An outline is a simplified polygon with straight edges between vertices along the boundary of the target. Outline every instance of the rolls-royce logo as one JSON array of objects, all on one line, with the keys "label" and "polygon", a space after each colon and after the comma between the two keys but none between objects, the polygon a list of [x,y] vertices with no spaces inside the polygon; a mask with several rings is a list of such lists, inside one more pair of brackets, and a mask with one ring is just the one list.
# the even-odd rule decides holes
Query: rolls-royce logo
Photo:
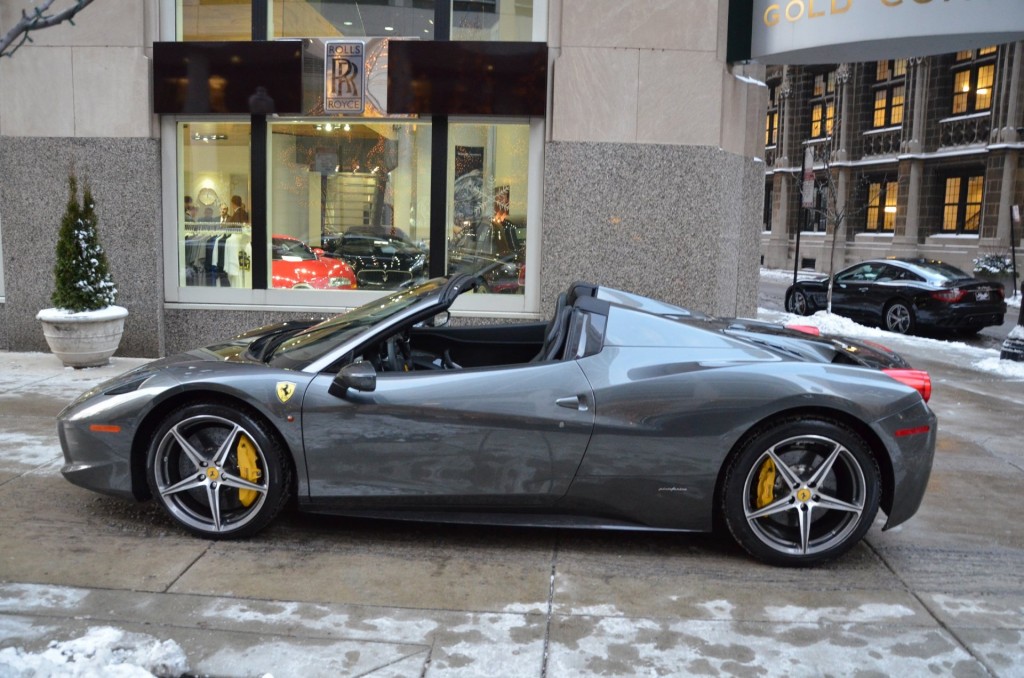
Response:
[{"label": "rolls-royce logo", "polygon": [[325,42],[324,103],[324,113],[341,113],[354,114],[363,113],[365,106],[365,45],[362,41],[350,40],[333,40]]}]

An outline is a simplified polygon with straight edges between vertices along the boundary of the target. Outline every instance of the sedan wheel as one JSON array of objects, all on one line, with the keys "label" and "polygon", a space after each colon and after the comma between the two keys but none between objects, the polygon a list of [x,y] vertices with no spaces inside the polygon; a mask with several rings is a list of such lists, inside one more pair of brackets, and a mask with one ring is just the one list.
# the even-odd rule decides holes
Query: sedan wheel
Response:
[{"label": "sedan wheel", "polygon": [[170,415],[159,428],[149,451],[147,469],[151,492],[175,521],[193,534],[208,538],[226,538],[248,536],[260,530],[276,516],[288,498],[290,483],[290,469],[279,444],[264,423],[245,413],[219,404],[199,403],[181,408]]},{"label": "sedan wheel", "polygon": [[809,315],[809,304],[805,293],[799,290],[794,290],[787,300],[787,311],[799,315]]},{"label": "sedan wheel", "polygon": [[863,537],[873,521],[879,505],[880,483],[877,465],[860,436],[838,423],[821,419],[790,419],[757,434],[748,440],[730,462],[724,486],[722,508],[726,523],[735,540],[754,557],[775,565],[811,565],[835,558],[848,550]]},{"label": "sedan wheel", "polygon": [[886,307],[884,316],[885,324],[885,328],[890,331],[902,334],[908,334],[913,331],[915,324],[915,320],[913,312],[905,303],[897,301],[891,303]]}]

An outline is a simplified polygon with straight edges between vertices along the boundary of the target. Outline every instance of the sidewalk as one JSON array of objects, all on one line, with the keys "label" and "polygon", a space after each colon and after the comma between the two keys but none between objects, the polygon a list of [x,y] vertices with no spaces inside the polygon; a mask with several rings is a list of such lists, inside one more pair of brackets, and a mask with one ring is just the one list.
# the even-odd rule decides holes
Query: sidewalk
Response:
[{"label": "sidewalk", "polygon": [[697,535],[516,529],[362,521],[287,513],[253,539],[230,542],[197,540],[174,526],[152,502],[140,504],[97,495],[68,484],[58,473],[62,461],[53,418],[65,404],[89,387],[147,360],[114,358],[106,368],[66,369],[49,353],[0,353],[0,675],[55,674],[47,659],[90,667],[97,676],[119,660],[165,675],[405,677],[459,676],[557,678],[591,675],[895,675],[1024,676],[1024,528],[1015,519],[1024,467],[1016,433],[1024,396],[1004,379],[933,361],[934,406],[939,415],[940,441],[933,478],[919,516],[889,533],[876,528],[846,558],[826,567],[794,571],[763,566],[747,558],[725,538]]}]

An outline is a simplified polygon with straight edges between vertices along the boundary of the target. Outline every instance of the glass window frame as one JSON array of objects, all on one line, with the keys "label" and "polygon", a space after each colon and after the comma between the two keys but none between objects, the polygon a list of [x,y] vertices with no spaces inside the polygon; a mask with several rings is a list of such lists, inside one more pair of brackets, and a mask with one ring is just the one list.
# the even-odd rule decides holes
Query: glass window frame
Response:
[{"label": "glass window frame", "polygon": [[[943,208],[938,233],[944,235],[980,235],[982,219],[984,215],[985,183],[985,172],[965,172],[956,174],[949,174],[942,177],[942,186]],[[954,195],[950,196],[951,181],[959,181]],[[970,200],[975,189],[981,191],[977,201]],[[977,219],[976,228],[968,228],[968,221]],[[951,210],[953,219],[953,227],[949,229]]]},{"label": "glass window frame", "polygon": [[834,127],[835,119],[836,87],[835,70],[822,72],[813,75],[811,87],[811,97],[809,101],[811,112],[808,138],[818,140],[830,138]]},{"label": "glass window frame", "polygon": [[[951,71],[949,111],[952,116],[961,116],[990,113],[992,109],[994,89],[996,78],[995,67],[998,50],[994,47],[975,50],[968,50],[957,53]],[[986,91],[979,95],[980,90]]]},{"label": "glass window frame", "polygon": [[[869,180],[865,202],[865,217],[864,232],[873,233],[892,234],[895,230],[896,214],[899,191],[898,181],[883,176]],[[890,212],[885,212],[889,207],[894,209]]]}]

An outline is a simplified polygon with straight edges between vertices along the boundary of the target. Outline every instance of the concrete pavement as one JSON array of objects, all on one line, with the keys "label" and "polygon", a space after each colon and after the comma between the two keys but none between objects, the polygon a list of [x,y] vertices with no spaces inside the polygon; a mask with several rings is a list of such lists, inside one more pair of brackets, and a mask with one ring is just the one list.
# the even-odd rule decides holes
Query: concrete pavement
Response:
[{"label": "concrete pavement", "polygon": [[109,367],[78,371],[65,369],[50,354],[0,354],[0,647],[39,652],[51,641],[79,637],[92,627],[112,626],[181,645],[192,673],[217,676],[302,676],[855,675],[1024,676],[1024,529],[1017,518],[1024,467],[1019,435],[1024,404],[1024,384],[973,372],[966,366],[949,364],[933,352],[894,346],[933,374],[940,433],[935,470],[921,513],[904,526],[883,534],[878,527],[838,564],[809,570],[772,569],[749,560],[724,537],[484,528],[361,521],[287,514],[253,540],[214,543],[189,537],[172,525],[153,504],[138,505],[89,493],[62,480],[53,416],[79,392],[141,361],[115,358]]}]

